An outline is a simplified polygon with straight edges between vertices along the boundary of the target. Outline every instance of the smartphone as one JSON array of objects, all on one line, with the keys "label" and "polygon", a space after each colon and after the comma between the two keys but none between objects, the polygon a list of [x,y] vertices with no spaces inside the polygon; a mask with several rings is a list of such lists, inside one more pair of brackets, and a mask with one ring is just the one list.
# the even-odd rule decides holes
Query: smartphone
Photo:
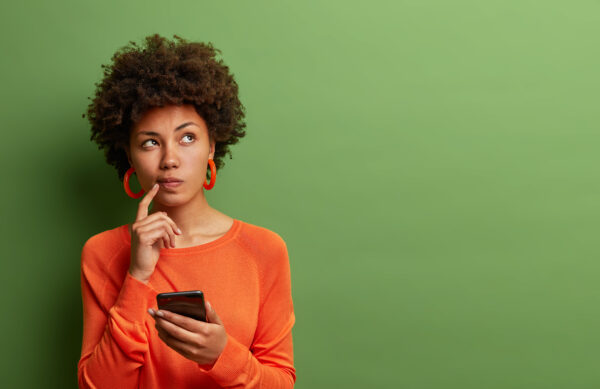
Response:
[{"label": "smartphone", "polygon": [[193,291],[187,291],[167,293],[161,293],[157,295],[157,305],[160,310],[165,310],[198,320],[206,322],[206,313],[203,292],[198,290]]}]

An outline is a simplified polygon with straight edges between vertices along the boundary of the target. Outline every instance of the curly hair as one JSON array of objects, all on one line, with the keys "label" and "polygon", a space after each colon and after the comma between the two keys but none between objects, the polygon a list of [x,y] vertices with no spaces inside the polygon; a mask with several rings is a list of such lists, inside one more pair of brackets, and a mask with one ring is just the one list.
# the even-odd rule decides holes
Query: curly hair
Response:
[{"label": "curly hair", "polygon": [[214,160],[217,169],[224,165],[223,158],[227,153],[231,157],[229,146],[238,142],[245,134],[244,107],[238,98],[238,86],[228,68],[216,55],[222,53],[210,43],[190,42],[174,34],[175,41],[170,41],[154,33],[146,38],[142,48],[132,41],[114,53],[111,66],[103,65],[104,75],[101,83],[95,83],[96,88],[95,95],[87,110],[87,116],[91,126],[91,140],[97,143],[99,149],[104,149],[106,161],[115,167],[121,180],[129,167],[126,150],[129,146],[129,131],[148,109],[168,105],[192,104],[206,123],[210,138],[216,142]]}]

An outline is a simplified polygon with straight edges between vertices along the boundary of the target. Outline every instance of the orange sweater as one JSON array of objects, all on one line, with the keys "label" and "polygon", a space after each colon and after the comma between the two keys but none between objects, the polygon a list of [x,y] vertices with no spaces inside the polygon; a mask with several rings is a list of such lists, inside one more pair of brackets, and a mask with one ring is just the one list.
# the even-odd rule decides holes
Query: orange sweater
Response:
[{"label": "orange sweater", "polygon": [[[288,254],[286,244],[278,234],[260,227],[234,219],[233,226],[225,235],[214,241],[194,247],[162,249],[156,268],[148,284],[140,282],[128,273],[131,248],[131,237],[127,225],[99,233],[88,240],[82,249],[81,272],[83,311],[83,337],[81,358],[78,364],[78,379],[80,388],[182,388],[216,388],[220,387],[273,388],[292,388],[295,381],[295,369],[293,365],[292,328],[295,321],[292,302]],[[223,322],[228,336],[226,347],[213,366],[207,369],[183,357],[161,341],[147,308],[156,308],[156,293],[201,289]]]}]

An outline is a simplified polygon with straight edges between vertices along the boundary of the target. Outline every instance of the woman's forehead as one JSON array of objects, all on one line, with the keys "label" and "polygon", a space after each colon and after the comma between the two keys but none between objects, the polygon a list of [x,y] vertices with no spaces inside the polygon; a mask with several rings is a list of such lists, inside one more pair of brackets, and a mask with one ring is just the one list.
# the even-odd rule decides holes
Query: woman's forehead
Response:
[{"label": "woman's forehead", "polygon": [[206,129],[206,124],[193,105],[169,105],[161,107],[153,107],[144,112],[140,120],[132,127],[132,135],[136,135],[139,133],[150,131],[175,131],[189,125],[202,129]]}]

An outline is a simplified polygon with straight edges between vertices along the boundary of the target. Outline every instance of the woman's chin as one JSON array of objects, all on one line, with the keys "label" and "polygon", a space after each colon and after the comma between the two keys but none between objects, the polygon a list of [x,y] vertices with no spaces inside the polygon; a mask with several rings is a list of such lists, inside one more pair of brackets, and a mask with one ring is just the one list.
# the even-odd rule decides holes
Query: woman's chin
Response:
[{"label": "woman's chin", "polygon": [[182,194],[166,193],[161,194],[163,195],[159,194],[154,198],[154,201],[166,207],[177,207],[183,205],[190,200],[181,195]]}]

